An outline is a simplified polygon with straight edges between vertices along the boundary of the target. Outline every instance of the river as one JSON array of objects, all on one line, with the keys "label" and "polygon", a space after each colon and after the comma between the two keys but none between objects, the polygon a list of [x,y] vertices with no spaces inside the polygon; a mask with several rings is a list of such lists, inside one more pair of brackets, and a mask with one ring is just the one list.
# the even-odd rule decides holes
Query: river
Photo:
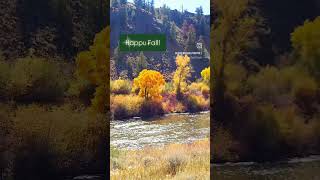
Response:
[{"label": "river", "polygon": [[161,146],[172,143],[188,143],[205,138],[209,137],[210,129],[210,116],[209,112],[204,112],[196,114],[187,114],[189,113],[181,114],[169,114],[164,116],[151,119],[147,120],[142,120],[138,118],[135,118],[124,121],[112,121],[110,127],[111,145],[117,148],[124,149],[138,149],[142,148],[146,146]]},{"label": "river", "polygon": [[[148,146],[161,146],[172,143],[188,143],[208,137],[210,132],[210,117],[208,112],[197,114],[172,114],[144,121],[138,118],[134,118],[126,121],[111,121],[111,145],[121,149],[139,149]],[[312,156],[305,158],[298,158],[289,160],[285,162],[267,163],[256,163],[250,162],[218,164],[212,165],[211,172],[212,179],[217,180],[320,180],[320,156]]]}]

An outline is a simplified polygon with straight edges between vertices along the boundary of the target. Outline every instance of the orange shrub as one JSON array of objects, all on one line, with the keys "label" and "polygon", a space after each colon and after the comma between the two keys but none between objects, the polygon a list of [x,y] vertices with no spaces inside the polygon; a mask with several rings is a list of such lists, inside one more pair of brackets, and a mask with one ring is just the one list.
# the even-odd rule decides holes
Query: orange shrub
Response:
[{"label": "orange shrub", "polygon": [[116,94],[130,94],[132,87],[131,82],[128,80],[122,79],[118,79],[110,82],[111,93]]},{"label": "orange shrub", "polygon": [[191,94],[190,95],[189,94],[184,102],[186,107],[187,107],[189,113],[190,112],[195,112],[204,111],[209,109],[209,100],[206,100],[202,95],[200,96],[195,95]]},{"label": "orange shrub", "polygon": [[173,94],[167,94],[163,95],[162,104],[163,108],[166,114],[167,113],[174,113],[185,112],[186,110],[185,106],[179,101],[177,100],[176,95],[172,93]]},{"label": "orange shrub", "polygon": [[131,95],[115,95],[111,96],[111,112],[115,119],[123,119],[132,117],[137,116],[139,116],[141,107],[144,100],[142,97]]},{"label": "orange shrub", "polygon": [[208,85],[202,82],[195,82],[191,83],[188,87],[189,93],[191,94],[200,95],[202,94],[205,98],[209,98],[210,94],[210,89]]}]

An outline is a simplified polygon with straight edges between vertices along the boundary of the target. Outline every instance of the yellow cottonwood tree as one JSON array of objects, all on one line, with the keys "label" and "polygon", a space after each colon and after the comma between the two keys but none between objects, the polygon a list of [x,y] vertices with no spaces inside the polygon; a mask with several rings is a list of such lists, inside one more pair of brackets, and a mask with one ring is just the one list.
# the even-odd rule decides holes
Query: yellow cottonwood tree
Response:
[{"label": "yellow cottonwood tree", "polygon": [[161,94],[160,94],[165,83],[165,81],[163,76],[160,72],[153,70],[149,70],[145,69],[140,72],[138,77],[134,79],[134,89],[139,88],[139,96],[143,97],[146,99],[160,99],[162,98]]},{"label": "yellow cottonwood tree", "polygon": [[176,58],[176,62],[177,68],[175,72],[174,71],[173,82],[174,88],[176,93],[178,97],[181,96],[181,93],[185,92],[187,87],[187,81],[188,79],[191,75],[191,70],[190,59],[187,55],[183,56],[179,55]]},{"label": "yellow cottonwood tree", "polygon": [[106,112],[108,108],[109,103],[109,97],[108,93],[109,89],[109,81],[110,77],[109,70],[109,60],[110,38],[109,40],[110,28],[108,27],[104,29],[100,33],[96,34],[93,45],[89,49],[88,51],[84,51],[79,53],[76,58],[76,62],[77,68],[76,75],[79,77],[89,81],[92,84],[96,86],[96,90],[94,96],[92,100],[92,108],[97,112]]},{"label": "yellow cottonwood tree", "polygon": [[204,81],[208,86],[210,82],[210,67],[209,67],[207,68],[206,68],[201,71],[201,75]]}]

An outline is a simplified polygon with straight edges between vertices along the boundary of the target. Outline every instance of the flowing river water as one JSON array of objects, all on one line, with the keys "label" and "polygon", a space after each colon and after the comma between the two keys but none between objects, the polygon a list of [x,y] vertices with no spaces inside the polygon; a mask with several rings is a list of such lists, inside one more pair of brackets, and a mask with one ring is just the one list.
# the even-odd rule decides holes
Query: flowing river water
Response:
[{"label": "flowing river water", "polygon": [[[138,118],[134,118],[126,121],[111,121],[111,145],[120,149],[139,149],[148,146],[161,146],[172,143],[188,143],[205,138],[209,137],[210,129],[210,114],[207,112],[196,114],[172,114],[145,121]],[[211,175],[213,180],[320,180],[320,156],[311,156],[306,158],[298,158],[289,160],[285,162],[269,163],[262,163],[262,164],[250,162],[237,163],[215,164],[211,166]]]},{"label": "flowing river water", "polygon": [[138,149],[142,148],[146,146],[161,146],[172,143],[189,143],[204,138],[209,137],[210,129],[210,116],[209,112],[204,112],[197,114],[171,114],[145,121],[137,118],[124,121],[112,121],[110,127],[111,145],[117,148],[124,149]]}]

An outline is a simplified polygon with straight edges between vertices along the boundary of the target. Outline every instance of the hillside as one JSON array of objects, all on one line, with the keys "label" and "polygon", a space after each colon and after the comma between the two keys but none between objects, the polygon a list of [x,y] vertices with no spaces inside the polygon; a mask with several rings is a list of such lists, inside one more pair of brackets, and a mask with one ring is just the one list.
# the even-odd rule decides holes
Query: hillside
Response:
[{"label": "hillside", "polygon": [[108,8],[109,1],[105,0],[49,0],[45,1],[41,0],[1,0],[0,3],[0,51],[6,59],[14,59],[19,57],[23,57],[31,53],[38,56],[50,58],[57,57],[65,59],[72,59],[79,51],[87,49],[92,42],[94,35],[106,26],[109,13]]},{"label": "hillside", "polygon": [[[165,74],[168,79],[175,68],[175,52],[180,52],[187,51],[191,52],[198,51],[195,46],[198,41],[203,43],[205,53],[201,59],[193,59],[191,60],[194,70],[194,77],[199,77],[202,69],[208,66],[209,61],[210,27],[210,16],[206,16],[202,14],[196,14],[185,11],[183,13],[177,10],[172,10],[165,6],[160,8],[156,8],[152,11],[146,8],[137,7],[134,3],[128,3],[111,7],[111,16],[110,20],[111,28],[112,74],[113,78],[117,78],[120,76],[125,76],[131,78],[135,76],[141,67],[155,69]],[[118,51],[118,41],[120,34],[167,34],[167,52],[143,52],[143,54],[139,52],[125,53]]]}]

